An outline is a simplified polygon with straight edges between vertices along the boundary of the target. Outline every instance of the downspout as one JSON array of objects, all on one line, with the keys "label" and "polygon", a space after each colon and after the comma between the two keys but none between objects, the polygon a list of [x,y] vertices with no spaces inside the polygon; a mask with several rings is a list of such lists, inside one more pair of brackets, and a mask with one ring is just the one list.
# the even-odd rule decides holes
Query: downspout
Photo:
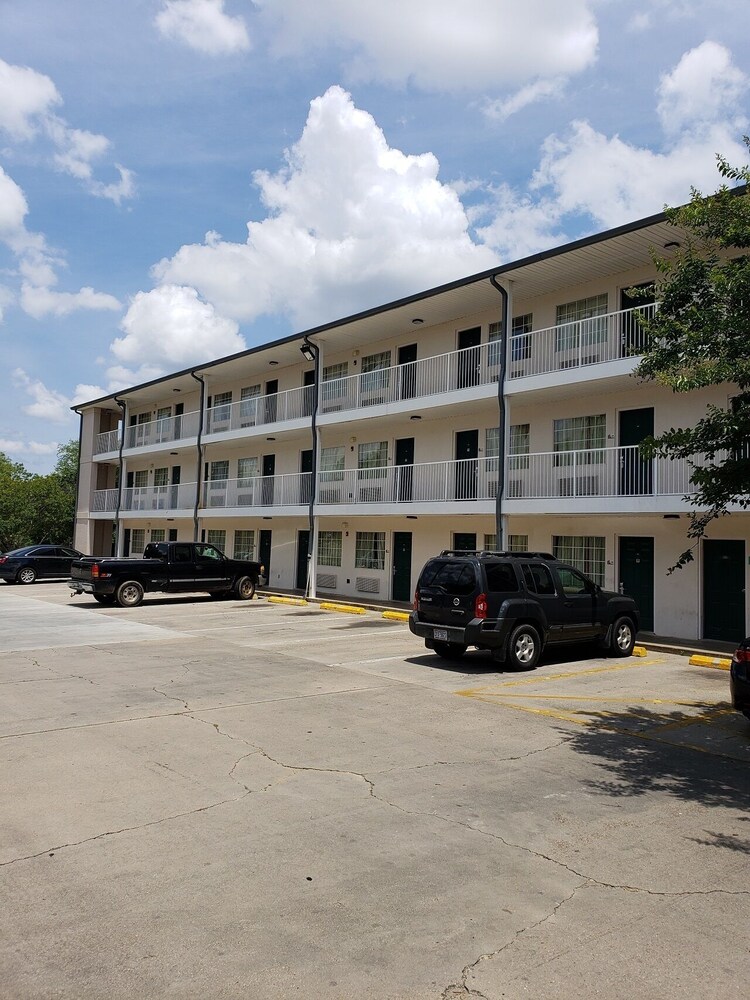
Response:
[{"label": "downspout", "polygon": [[315,579],[317,556],[317,542],[315,528],[315,505],[317,490],[317,464],[318,446],[317,415],[320,386],[319,373],[320,347],[305,337],[301,349],[303,355],[309,359],[309,354],[313,354],[314,368],[314,391],[311,418],[312,450],[312,461],[310,494],[308,516],[309,530],[308,561],[305,597],[315,597],[316,592]]},{"label": "downspout", "polygon": [[200,383],[199,424],[197,438],[197,469],[195,497],[193,514],[194,530],[194,537],[193,541],[197,542],[199,529],[198,520],[198,512],[200,501],[203,459],[202,452],[202,438],[204,415],[205,387],[204,379],[200,376],[191,371],[191,377]]},{"label": "downspout", "polygon": [[119,555],[120,549],[120,543],[121,527],[120,516],[124,474],[123,469],[123,452],[125,440],[126,428],[126,401],[115,396],[114,400],[121,410],[122,420],[120,439],[118,453],[118,486],[115,517],[115,535],[114,542],[115,556]]},{"label": "downspout", "polygon": [[78,518],[78,503],[80,487],[81,455],[83,428],[83,413],[77,410],[79,417],[79,426],[78,447],[77,462],[73,520],[72,544],[75,549],[76,530]]},{"label": "downspout", "polygon": [[507,403],[505,395],[505,380],[510,339],[509,334],[509,296],[507,290],[498,283],[494,275],[490,275],[490,282],[502,296],[502,340],[498,380],[498,399],[499,421],[498,450],[498,477],[495,516],[497,547],[499,551],[503,551],[505,543],[503,525],[503,500],[505,484],[507,418]]}]

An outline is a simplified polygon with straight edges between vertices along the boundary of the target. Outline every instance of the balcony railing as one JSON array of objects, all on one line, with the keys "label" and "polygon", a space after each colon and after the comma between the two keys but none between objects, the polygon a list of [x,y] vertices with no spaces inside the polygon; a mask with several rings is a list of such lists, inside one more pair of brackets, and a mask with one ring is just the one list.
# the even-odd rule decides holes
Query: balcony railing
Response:
[{"label": "balcony railing", "polygon": [[94,492],[92,506],[92,512],[116,512],[118,489],[108,489],[106,490],[98,490]]},{"label": "balcony railing", "polygon": [[290,506],[305,505],[310,503],[312,484],[312,472],[271,476],[262,476],[230,480],[212,480],[202,484],[202,507],[206,508]]},{"label": "balcony railing", "polygon": [[[126,427],[124,449],[130,449],[177,441],[181,439],[194,437],[198,434],[199,418],[199,411],[193,411],[183,414],[167,417]],[[93,454],[99,454],[119,450],[119,429],[97,435]]]},{"label": "balcony railing", "polygon": [[[196,483],[152,487],[131,487],[122,489],[120,511],[170,511],[192,509],[195,502]],[[114,512],[117,508],[117,489],[95,491],[93,498],[93,512]]]},{"label": "balcony railing", "polygon": [[100,454],[119,450],[120,430],[116,429],[107,432],[99,433],[96,437],[94,447],[94,454]]},{"label": "balcony railing", "polygon": [[640,319],[652,319],[656,308],[655,303],[586,319],[510,336],[507,378],[512,379],[599,364],[642,354],[645,344],[645,335]]},{"label": "balcony railing", "polygon": [[247,428],[308,417],[312,414],[315,391],[315,387],[311,385],[263,396],[258,396],[232,403],[221,404],[211,407],[207,411],[205,433],[208,434]]},{"label": "balcony railing", "polygon": [[666,458],[643,459],[636,446],[526,454],[509,456],[505,495],[507,500],[520,499],[660,496],[682,496],[694,491],[690,481],[691,466],[684,460],[670,460]]},{"label": "balcony railing", "polygon": [[376,504],[430,501],[478,500],[493,499],[497,494],[498,472],[498,458],[483,458],[341,471],[319,473],[317,503],[321,506],[333,504]]},{"label": "balcony railing", "polygon": [[324,381],[321,388],[321,409],[323,413],[360,408],[449,392],[497,382],[502,345],[500,340],[395,366]]}]

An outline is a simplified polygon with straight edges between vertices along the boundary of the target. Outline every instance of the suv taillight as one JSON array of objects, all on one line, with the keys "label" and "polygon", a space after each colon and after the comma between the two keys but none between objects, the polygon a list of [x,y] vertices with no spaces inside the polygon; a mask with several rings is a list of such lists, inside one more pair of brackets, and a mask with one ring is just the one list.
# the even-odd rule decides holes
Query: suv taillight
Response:
[{"label": "suv taillight", "polygon": [[734,654],[734,658],[736,662],[750,663],[750,649],[738,648]]},{"label": "suv taillight", "polygon": [[1,556],[0,557],[0,563],[3,563],[7,561],[7,556],[3,555]]},{"label": "suv taillight", "polygon": [[414,593],[413,608],[414,611],[418,611],[419,601],[419,589],[417,588]]},{"label": "suv taillight", "polygon": [[475,600],[474,615],[475,618],[486,619],[488,607],[487,602],[487,595],[483,593],[477,596]]}]

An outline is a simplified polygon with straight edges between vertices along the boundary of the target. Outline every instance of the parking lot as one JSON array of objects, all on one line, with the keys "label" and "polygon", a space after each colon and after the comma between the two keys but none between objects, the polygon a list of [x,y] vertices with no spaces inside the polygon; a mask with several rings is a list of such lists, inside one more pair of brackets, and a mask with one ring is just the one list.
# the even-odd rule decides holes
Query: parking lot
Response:
[{"label": "parking lot", "polygon": [[87,598],[71,599],[64,583],[0,587],[0,753],[2,757],[0,996],[10,998],[287,998],[428,1000],[577,997],[745,997],[750,979],[750,723],[729,708],[727,672],[690,666],[686,657],[665,653],[611,660],[581,649],[555,653],[531,673],[500,672],[488,654],[472,653],[454,664],[434,656],[399,621],[291,605],[153,596],[137,609],[103,608]]}]

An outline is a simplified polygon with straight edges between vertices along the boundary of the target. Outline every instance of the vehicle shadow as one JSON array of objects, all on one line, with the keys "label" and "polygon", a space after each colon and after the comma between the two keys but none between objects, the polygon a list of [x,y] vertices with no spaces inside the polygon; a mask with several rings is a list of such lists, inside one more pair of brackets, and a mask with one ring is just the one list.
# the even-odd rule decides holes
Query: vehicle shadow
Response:
[{"label": "vehicle shadow", "polygon": [[86,611],[103,611],[127,614],[131,612],[152,607],[179,607],[191,604],[209,604],[214,605],[218,608],[235,604],[258,607],[262,606],[260,601],[254,599],[247,601],[240,601],[237,597],[221,598],[215,598],[205,593],[159,596],[150,594],[145,597],[142,603],[135,608],[124,608],[115,603],[109,604],[100,604],[92,599],[73,597],[67,606]]},{"label": "vehicle shadow", "polygon": [[537,666],[529,670],[512,669],[507,663],[499,663],[495,661],[488,650],[470,650],[460,659],[448,660],[431,651],[426,651],[419,655],[406,657],[406,662],[434,667],[445,671],[468,674],[500,673],[506,675],[532,674],[541,670],[546,666],[565,664],[573,664],[601,657],[602,653],[590,643],[551,646],[545,649]]}]

